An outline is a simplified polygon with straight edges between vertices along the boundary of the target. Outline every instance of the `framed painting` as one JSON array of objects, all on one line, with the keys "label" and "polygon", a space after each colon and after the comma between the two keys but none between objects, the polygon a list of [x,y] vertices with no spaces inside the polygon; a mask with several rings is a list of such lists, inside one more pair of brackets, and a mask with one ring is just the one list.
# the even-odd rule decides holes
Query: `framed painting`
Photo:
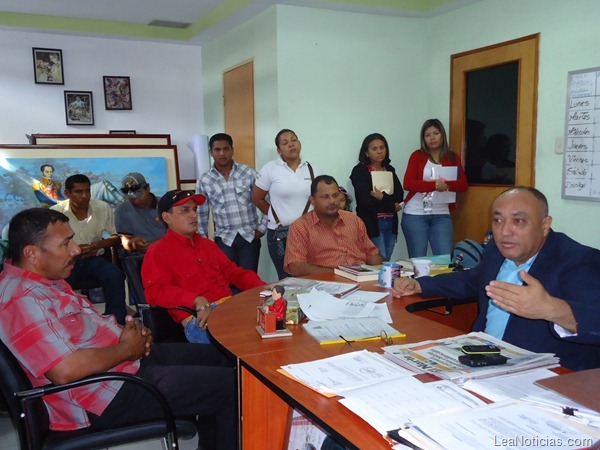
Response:
[{"label": "framed painting", "polygon": [[103,79],[105,106],[105,110],[132,110],[132,102],[130,77],[126,76],[104,76]]},{"label": "framed painting", "polygon": [[133,130],[109,130],[109,134],[115,134],[120,135],[118,134],[124,135],[122,134],[129,135],[135,135],[137,131]]},{"label": "framed painting", "polygon": [[62,50],[56,49],[32,48],[33,54],[34,75],[35,83],[38,84],[49,84],[64,85],[64,78],[63,65]]},{"label": "framed painting", "polygon": [[107,202],[113,207],[125,199],[120,190],[122,177],[131,172],[142,172],[150,184],[155,195],[160,196],[168,191],[179,187],[176,147],[100,145],[0,145],[0,159],[4,162],[0,166],[0,231],[8,224],[13,215],[22,210],[33,207],[49,207],[65,199],[64,192],[64,181],[71,175],[79,173],[89,176],[91,183],[92,197]]},{"label": "framed painting", "polygon": [[91,91],[64,91],[65,104],[66,124],[69,125],[94,125],[93,100],[93,95]]}]

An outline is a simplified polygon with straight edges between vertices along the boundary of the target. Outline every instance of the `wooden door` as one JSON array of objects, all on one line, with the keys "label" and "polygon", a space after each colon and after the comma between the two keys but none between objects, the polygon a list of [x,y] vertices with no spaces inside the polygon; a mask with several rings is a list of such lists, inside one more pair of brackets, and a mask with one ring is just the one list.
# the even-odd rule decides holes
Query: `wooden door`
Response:
[{"label": "wooden door", "polygon": [[[539,34],[451,56],[451,89],[450,140],[451,148],[460,154],[463,167],[473,167],[473,161],[467,159],[476,153],[468,151],[469,145],[474,149],[478,144],[468,144],[467,128],[470,136],[478,135],[472,131],[477,128],[481,137],[485,138],[484,122],[478,125],[473,121],[467,122],[468,78],[476,72],[493,68],[516,67],[516,77],[514,101],[515,116],[512,160],[514,165],[513,178],[508,182],[487,182],[476,176],[471,176],[468,191],[459,195],[458,208],[453,217],[454,229],[454,243],[468,237],[481,242],[487,230],[491,230],[491,205],[496,196],[513,185],[534,186],[535,178],[535,144],[537,109],[538,53],[539,42]],[[494,115],[499,118],[506,111],[499,110],[491,112],[490,122],[494,122]],[[492,93],[503,88],[502,81],[494,79],[497,85],[488,91]],[[477,138],[469,141],[478,142]]]},{"label": "wooden door", "polygon": [[255,168],[255,141],[254,118],[254,89],[253,62],[251,61],[226,71],[223,76],[224,108],[225,116],[224,120],[226,133],[232,136],[234,143],[234,160]]}]

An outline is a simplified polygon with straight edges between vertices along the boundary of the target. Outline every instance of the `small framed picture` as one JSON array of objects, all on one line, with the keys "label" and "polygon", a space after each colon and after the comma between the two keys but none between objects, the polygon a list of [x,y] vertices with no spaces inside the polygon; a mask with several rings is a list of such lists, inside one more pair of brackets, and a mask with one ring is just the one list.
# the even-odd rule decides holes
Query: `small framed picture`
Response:
[{"label": "small framed picture", "polygon": [[130,77],[124,76],[104,76],[103,80],[105,103],[105,110],[132,110],[132,99],[131,92]]},{"label": "small framed picture", "polygon": [[136,130],[109,130],[109,134],[124,134],[131,135],[136,134]]},{"label": "small framed picture", "polygon": [[63,61],[62,56],[62,50],[56,49],[32,48],[33,52],[34,76],[36,84],[51,84],[64,85]]},{"label": "small framed picture", "polygon": [[93,95],[91,91],[64,91],[65,104],[66,122],[67,125],[94,125],[93,100]]}]

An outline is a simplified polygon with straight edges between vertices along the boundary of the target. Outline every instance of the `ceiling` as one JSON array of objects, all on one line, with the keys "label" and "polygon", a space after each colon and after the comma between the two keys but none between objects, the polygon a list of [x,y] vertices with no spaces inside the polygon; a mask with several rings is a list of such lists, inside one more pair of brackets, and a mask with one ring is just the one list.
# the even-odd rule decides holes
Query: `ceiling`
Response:
[{"label": "ceiling", "polygon": [[[416,17],[433,17],[481,0],[279,0],[67,0],[2,0],[0,7],[0,29],[22,29],[64,34],[87,35],[126,38],[141,40],[176,41],[198,45],[232,29],[273,5],[280,4],[393,16]],[[175,28],[171,26],[149,26],[154,20],[187,24],[186,28]]]}]

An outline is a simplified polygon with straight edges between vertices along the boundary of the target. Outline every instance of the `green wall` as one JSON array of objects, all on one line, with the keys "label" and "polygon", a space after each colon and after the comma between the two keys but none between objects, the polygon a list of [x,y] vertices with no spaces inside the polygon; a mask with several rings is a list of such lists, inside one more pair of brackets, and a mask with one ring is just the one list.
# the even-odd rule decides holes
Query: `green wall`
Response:
[{"label": "green wall", "polygon": [[[206,44],[202,50],[205,100],[205,123],[207,135],[223,128],[222,71],[249,59],[254,59],[255,69],[257,168],[276,156],[273,137],[280,128],[293,128],[303,143],[303,155],[345,186],[363,137],[377,130],[389,139],[392,162],[402,177],[408,156],[419,144],[419,129],[425,118],[438,117],[448,126],[449,107],[450,57],[454,54],[541,32],[538,98],[536,184],[548,197],[555,230],[563,231],[585,244],[600,248],[600,235],[589,233],[591,223],[600,222],[600,203],[561,200],[562,154],[555,154],[555,142],[563,139],[568,71],[600,66],[600,33],[597,20],[600,16],[600,2],[593,0],[484,0],[444,15],[428,19],[389,17],[287,6],[273,7],[229,33]],[[262,254],[261,275],[268,281],[274,276],[266,251]],[[407,255],[401,232],[393,257],[399,258]]]}]

